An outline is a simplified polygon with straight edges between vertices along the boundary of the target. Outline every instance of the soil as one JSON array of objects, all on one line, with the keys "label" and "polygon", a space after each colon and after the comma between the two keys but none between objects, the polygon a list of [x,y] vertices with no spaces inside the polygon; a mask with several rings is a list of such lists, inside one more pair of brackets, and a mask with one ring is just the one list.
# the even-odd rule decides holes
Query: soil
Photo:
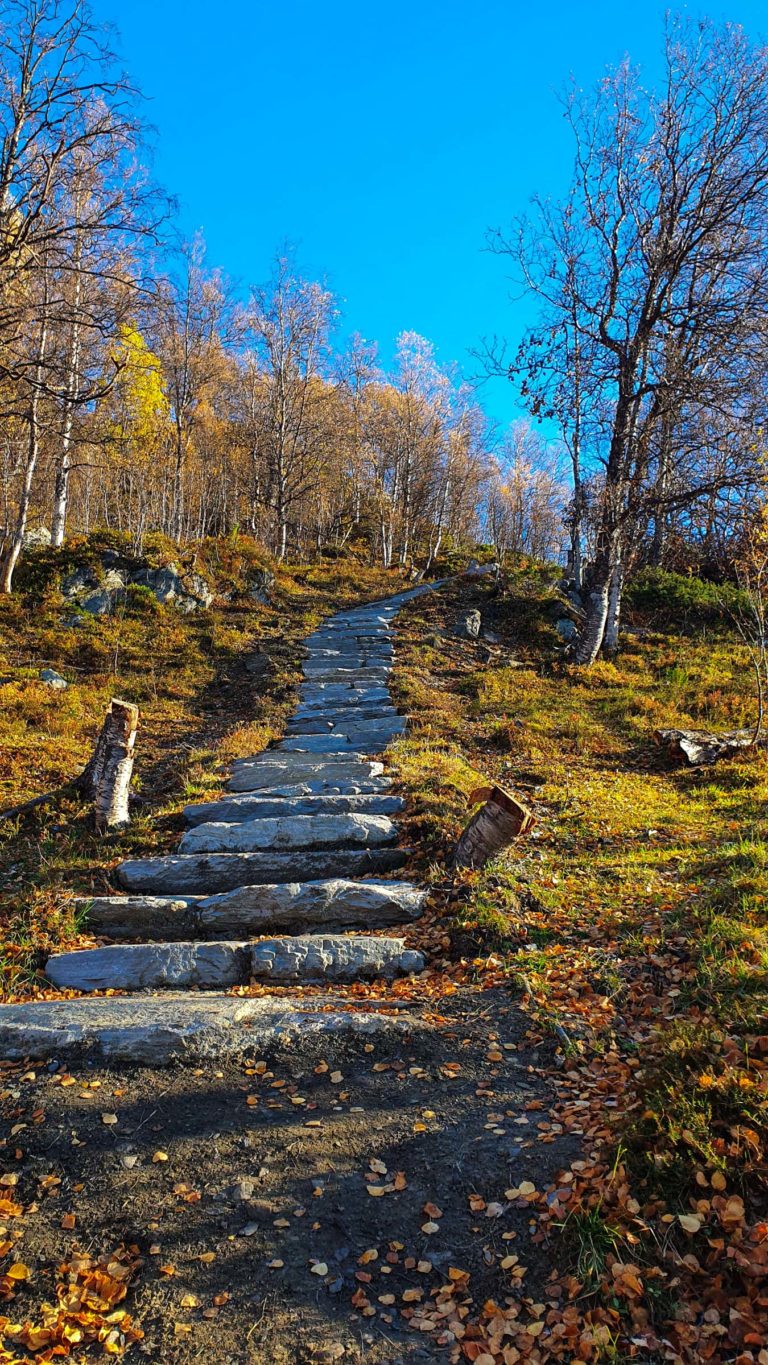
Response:
[{"label": "soil", "polygon": [[[33,1278],[19,1290],[11,1311],[18,1321],[53,1292],[55,1268],[77,1249],[97,1255],[134,1242],[143,1258],[124,1307],[139,1321],[145,1335],[127,1357],[183,1365],[203,1360],[221,1365],[322,1361],[411,1362],[448,1359],[448,1349],[408,1326],[416,1289],[428,1300],[453,1267],[469,1272],[473,1301],[544,1298],[553,1263],[522,1198],[505,1200],[505,1189],[529,1180],[540,1190],[580,1155],[579,1139],[560,1132],[548,1117],[549,1093],[543,1074],[552,1061],[547,1045],[532,1049],[525,1036],[525,1018],[507,991],[461,988],[444,1006],[440,1018],[414,1014],[411,1033],[324,1042],[203,1071],[180,1067],[160,1072],[81,1065],[70,1070],[0,1071],[0,1093],[4,1094],[0,1168],[20,1174],[13,1197],[28,1207],[14,1255],[32,1267]],[[519,1281],[499,1263],[512,1253],[527,1270]],[[501,1207],[470,1209],[471,1195]],[[65,1214],[75,1214],[75,1230],[61,1228]],[[381,1196],[368,1190],[395,1184]]]}]

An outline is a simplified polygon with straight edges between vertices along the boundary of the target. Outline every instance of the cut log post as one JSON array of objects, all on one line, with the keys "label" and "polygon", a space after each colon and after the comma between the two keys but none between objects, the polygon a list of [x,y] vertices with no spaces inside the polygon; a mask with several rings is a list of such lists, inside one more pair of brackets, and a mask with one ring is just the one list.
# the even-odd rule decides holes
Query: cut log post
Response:
[{"label": "cut log post", "polygon": [[139,713],[136,705],[113,697],[111,702],[92,756],[77,782],[78,788],[94,800],[94,819],[97,830],[112,829],[129,823],[129,789],[135,754],[135,744]]},{"label": "cut log post", "polygon": [[451,864],[454,869],[460,867],[480,868],[505,848],[516,838],[530,829],[535,821],[532,813],[513,796],[498,786],[480,788],[470,795],[469,803],[483,802],[467,824],[456,846]]},{"label": "cut log post", "polygon": [[134,759],[134,750],[138,720],[138,706],[113,697],[91,758],[80,774],[60,787],[0,812],[0,821],[24,814],[59,797],[79,795],[94,801],[96,829],[117,828],[129,822],[128,798]]}]

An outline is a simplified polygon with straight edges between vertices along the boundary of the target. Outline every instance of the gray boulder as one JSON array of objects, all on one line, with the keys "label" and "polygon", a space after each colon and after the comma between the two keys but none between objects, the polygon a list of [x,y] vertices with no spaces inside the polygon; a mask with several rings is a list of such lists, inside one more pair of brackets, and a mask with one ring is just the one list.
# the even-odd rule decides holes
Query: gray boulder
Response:
[{"label": "gray boulder", "polygon": [[190,612],[210,606],[213,601],[213,594],[206,580],[198,573],[183,573],[174,562],[163,567],[139,569],[132,577],[132,581],[138,585],[148,587],[160,603],[174,603],[181,611]]},{"label": "gray boulder", "polygon": [[127,576],[124,571],[113,567],[107,569],[100,577],[92,567],[83,567],[75,570],[64,578],[61,585],[61,590],[64,597],[75,602],[83,611],[93,616],[105,615],[112,611],[116,602],[124,595]]},{"label": "gray boulder", "polygon": [[51,668],[43,668],[39,674],[40,680],[53,689],[58,690],[66,690],[68,683],[57,671]]},{"label": "gray boulder", "polygon": [[80,599],[80,605],[84,611],[93,616],[100,616],[109,614],[112,610],[115,602],[115,595],[105,589],[96,589]]},{"label": "gray boulder", "polygon": [[274,586],[276,576],[270,569],[257,569],[252,575],[247,588],[248,595],[255,601],[267,606],[271,605],[270,593]]},{"label": "gray boulder", "polygon": [[456,623],[455,629],[455,633],[461,637],[475,640],[479,637],[482,624],[482,618],[479,610],[473,610],[461,614]]},{"label": "gray boulder", "polygon": [[61,591],[63,596],[69,599],[78,597],[87,591],[97,587],[98,581],[95,571],[89,567],[80,567],[65,576],[61,584]]},{"label": "gray boulder", "polygon": [[574,622],[568,618],[563,617],[557,620],[554,627],[556,631],[562,640],[567,643],[571,643],[577,638],[579,633],[578,628]]},{"label": "gray boulder", "polygon": [[25,531],[23,538],[23,548],[26,550],[34,550],[50,547],[52,539],[51,532],[45,527],[41,526]]}]

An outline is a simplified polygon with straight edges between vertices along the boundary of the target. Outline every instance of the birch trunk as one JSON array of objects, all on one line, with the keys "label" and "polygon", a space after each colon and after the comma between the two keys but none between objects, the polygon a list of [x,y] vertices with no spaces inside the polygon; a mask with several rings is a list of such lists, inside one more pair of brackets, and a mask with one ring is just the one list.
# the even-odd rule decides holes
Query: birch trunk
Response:
[{"label": "birch trunk", "polygon": [[[27,454],[14,531],[6,551],[0,572],[0,592],[9,593],[12,589],[13,577],[23,546],[31,501],[33,482],[39,456],[40,442],[39,405],[47,347],[48,331],[47,317],[44,312],[39,339],[35,375],[33,381],[28,414],[28,441]],[[44,308],[48,308],[46,296]]]},{"label": "birch trunk", "polygon": [[520,834],[530,829],[534,821],[530,811],[502,788],[494,787],[483,789],[474,796],[481,798],[485,797],[484,803],[472,817],[458,841],[452,860],[452,868],[464,867],[480,868],[505,848]]},{"label": "birch trunk", "polygon": [[129,790],[135,755],[135,744],[139,713],[136,705],[113,697],[92,757],[78,782],[81,789],[91,794],[94,802],[94,819],[97,830],[113,829],[129,823]]},{"label": "birch trunk", "polygon": [[610,585],[608,603],[608,608],[602,647],[609,653],[615,653],[618,649],[622,593],[623,589],[625,573],[623,562],[619,557],[615,563]]},{"label": "birch trunk", "polygon": [[55,473],[54,495],[51,532],[52,547],[59,548],[64,544],[69,490],[71,449],[75,406],[79,385],[80,351],[81,344],[80,325],[80,312],[82,293],[79,248],[75,260],[75,289],[68,361],[61,450]]}]

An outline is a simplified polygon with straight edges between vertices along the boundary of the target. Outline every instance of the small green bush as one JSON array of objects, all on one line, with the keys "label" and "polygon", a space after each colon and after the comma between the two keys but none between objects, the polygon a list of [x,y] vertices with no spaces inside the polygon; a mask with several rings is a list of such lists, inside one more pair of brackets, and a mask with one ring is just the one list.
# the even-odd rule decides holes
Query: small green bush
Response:
[{"label": "small green bush", "polygon": [[158,615],[161,609],[160,604],[152,591],[148,586],[131,583],[126,587],[124,600],[126,611],[133,615],[142,616]]},{"label": "small green bush", "polygon": [[652,615],[661,622],[688,629],[705,627],[722,628],[731,625],[735,616],[748,614],[748,601],[743,591],[733,583],[718,583],[657,568],[645,568],[634,577],[625,589],[625,603],[630,609]]}]

